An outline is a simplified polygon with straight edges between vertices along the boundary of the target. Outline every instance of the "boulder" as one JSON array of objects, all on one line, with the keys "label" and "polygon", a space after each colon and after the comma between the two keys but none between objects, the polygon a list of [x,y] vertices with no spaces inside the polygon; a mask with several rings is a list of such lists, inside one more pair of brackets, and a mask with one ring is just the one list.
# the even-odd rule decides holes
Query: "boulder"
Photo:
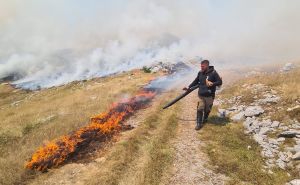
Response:
[{"label": "boulder", "polygon": [[245,114],[242,110],[242,112],[240,112],[234,115],[231,119],[235,122],[243,121],[245,118]]},{"label": "boulder", "polygon": [[277,142],[281,142],[285,141],[285,138],[283,137],[281,137],[277,139]]},{"label": "boulder", "polygon": [[161,68],[160,68],[157,66],[153,67],[151,70],[151,72],[154,73],[158,72]]},{"label": "boulder", "polygon": [[218,117],[224,118],[228,115],[226,115],[226,110],[224,109],[218,109],[218,114],[217,112]]},{"label": "boulder", "polygon": [[269,119],[265,119],[261,121],[260,124],[262,127],[271,127],[272,123],[273,122]]},{"label": "boulder", "polygon": [[271,130],[269,129],[271,128],[266,127],[262,127],[259,132],[260,135],[264,135]]},{"label": "boulder", "polygon": [[277,103],[280,99],[281,98],[275,95],[270,94],[266,94],[265,96],[264,94],[265,98],[261,99],[260,98],[257,102],[260,104],[275,103]]},{"label": "boulder", "polygon": [[269,138],[268,142],[273,145],[278,145],[279,143],[279,141],[277,139]]},{"label": "boulder", "polygon": [[280,158],[276,160],[276,163],[278,167],[284,170],[286,167],[286,165],[284,161],[283,162]]},{"label": "boulder", "polygon": [[262,135],[258,134],[254,134],[253,137],[255,141],[261,145],[264,143],[264,137]]},{"label": "boulder", "polygon": [[300,179],[295,179],[289,182],[285,184],[287,185],[300,185]]},{"label": "boulder", "polygon": [[265,148],[261,153],[263,157],[270,158],[274,158],[275,157],[272,151]]},{"label": "boulder", "polygon": [[273,121],[271,125],[272,128],[278,128],[280,124],[281,123],[277,121]]},{"label": "boulder", "polygon": [[296,153],[292,156],[293,161],[294,160],[300,160],[300,152],[298,152]]},{"label": "boulder", "polygon": [[290,152],[289,153],[279,152],[278,156],[280,160],[281,160],[286,163],[289,162],[292,156],[289,154]]},{"label": "boulder", "polygon": [[293,107],[287,109],[288,112],[291,112],[295,110],[300,109],[300,105],[297,105]]},{"label": "boulder", "polygon": [[286,63],[280,71],[283,72],[287,72],[293,69],[294,67],[295,69],[295,65],[292,63]]},{"label": "boulder", "polygon": [[292,138],[298,136],[296,135],[300,135],[300,131],[298,130],[289,130],[285,131],[279,134],[278,137]]},{"label": "boulder", "polygon": [[246,117],[258,116],[263,113],[264,113],[264,109],[263,111],[262,107],[258,106],[250,106],[246,108],[244,112]]}]

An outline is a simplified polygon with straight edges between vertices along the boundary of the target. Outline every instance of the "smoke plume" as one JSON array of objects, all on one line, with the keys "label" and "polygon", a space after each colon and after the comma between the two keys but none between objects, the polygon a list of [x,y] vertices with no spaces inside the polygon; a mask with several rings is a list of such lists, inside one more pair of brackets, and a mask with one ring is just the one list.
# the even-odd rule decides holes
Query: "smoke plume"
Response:
[{"label": "smoke plume", "polygon": [[189,0],[183,1],[161,0],[133,0],[129,1],[119,0],[104,1],[90,0],[85,1],[75,0],[1,0],[0,5],[0,79],[9,76],[14,76],[14,83],[23,88],[34,89],[38,87],[44,88],[64,84],[72,81],[107,75],[140,67],[160,61],[176,62],[199,56],[210,59],[215,65],[229,67],[231,66],[288,60],[296,60],[300,58],[298,50],[300,46],[300,17],[298,13],[299,1],[293,0],[260,0],[247,1],[231,0],[227,1],[205,0]]}]

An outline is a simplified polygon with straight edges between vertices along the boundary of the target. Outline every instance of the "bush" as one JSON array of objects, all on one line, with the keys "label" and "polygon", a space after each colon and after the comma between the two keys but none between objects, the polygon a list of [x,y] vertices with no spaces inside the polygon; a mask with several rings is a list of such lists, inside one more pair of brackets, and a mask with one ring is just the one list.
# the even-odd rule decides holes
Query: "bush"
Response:
[{"label": "bush", "polygon": [[142,70],[146,73],[151,73],[151,68],[149,67],[143,66]]}]

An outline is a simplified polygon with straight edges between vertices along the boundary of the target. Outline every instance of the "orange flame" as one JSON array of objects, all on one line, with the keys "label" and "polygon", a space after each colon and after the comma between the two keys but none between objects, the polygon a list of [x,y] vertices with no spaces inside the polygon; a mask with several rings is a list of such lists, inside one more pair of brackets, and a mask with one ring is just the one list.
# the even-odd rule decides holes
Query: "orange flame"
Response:
[{"label": "orange flame", "polygon": [[68,160],[71,156],[77,152],[82,148],[86,146],[93,140],[100,137],[106,138],[111,136],[119,131],[122,127],[122,122],[130,116],[136,111],[143,108],[153,99],[155,95],[155,91],[149,91],[143,90],[135,96],[129,99],[124,100],[118,103],[113,103],[111,108],[107,112],[101,113],[91,118],[90,124],[76,131],[71,134],[57,139],[50,142],[45,146],[40,147],[32,156],[29,162],[26,163],[25,167],[31,169],[35,169],[41,171],[45,171],[52,167],[56,167],[61,164]]}]

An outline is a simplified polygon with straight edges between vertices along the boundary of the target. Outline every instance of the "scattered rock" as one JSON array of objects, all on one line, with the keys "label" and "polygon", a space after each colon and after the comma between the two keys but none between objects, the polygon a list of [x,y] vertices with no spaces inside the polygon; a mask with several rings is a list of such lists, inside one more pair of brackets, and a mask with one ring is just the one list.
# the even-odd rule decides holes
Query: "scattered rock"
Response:
[{"label": "scattered rock", "polygon": [[297,109],[300,109],[300,105],[296,105],[295,107],[289,108],[286,110],[289,112],[291,112]]},{"label": "scattered rock", "polygon": [[264,135],[271,130],[269,129],[271,128],[265,127],[264,127],[260,129],[259,134]]},{"label": "scattered rock", "polygon": [[[261,154],[265,159],[265,166],[266,172],[277,166],[282,169],[290,168],[294,168],[295,162],[291,162],[294,160],[300,160],[300,123],[295,119],[283,124],[278,121],[272,121],[272,114],[276,114],[276,110],[284,110],[284,108],[280,106],[275,107],[270,105],[280,102],[281,98],[277,92],[266,85],[262,84],[244,84],[243,88],[250,90],[255,100],[247,106],[241,100],[242,96],[234,96],[230,98],[222,100],[222,104],[231,105],[232,107],[225,109],[218,109],[218,116],[223,117],[230,115],[231,120],[235,122],[243,121],[246,134],[252,135],[253,139],[257,142],[262,149]],[[294,138],[297,144],[291,147],[287,146],[284,146],[286,138]],[[298,105],[287,110],[290,111],[300,108],[300,103]],[[278,138],[272,138],[272,134],[278,134],[278,130],[279,132]],[[247,146],[247,149],[250,150],[251,146]],[[300,171],[300,164],[299,169]]]},{"label": "scattered rock", "polygon": [[242,110],[242,112],[240,112],[236,114],[232,117],[230,118],[235,122],[243,121],[245,118],[245,114]]},{"label": "scattered rock", "polygon": [[296,135],[300,135],[300,131],[298,130],[287,130],[289,131],[285,131],[279,134],[278,137],[292,138],[298,136]]},{"label": "scattered rock", "polygon": [[162,71],[169,74],[175,73],[176,71],[187,70],[191,69],[191,67],[185,63],[183,62],[172,63],[170,62],[159,62],[149,67],[145,66],[145,69],[152,73],[156,73],[157,72]]},{"label": "scattered rock", "polygon": [[247,117],[258,116],[263,113],[264,113],[264,109],[263,111],[262,107],[258,106],[250,106],[246,108],[244,114],[245,112],[245,116]]},{"label": "scattered rock", "polygon": [[286,131],[290,129],[288,128],[290,127],[283,125],[279,127],[281,130]]},{"label": "scattered rock", "polygon": [[100,163],[105,161],[105,158],[104,157],[100,157],[100,158],[95,159],[95,162]]},{"label": "scattered rock", "polygon": [[263,144],[264,143],[264,139],[262,135],[258,134],[255,134],[253,137],[256,142],[260,144]]},{"label": "scattered rock", "polygon": [[20,100],[16,101],[10,104],[12,106],[17,106],[24,100]]},{"label": "scattered rock", "polygon": [[282,68],[280,71],[283,72],[287,72],[293,69],[294,67],[295,69],[295,65],[292,63],[286,63]]},{"label": "scattered rock", "polygon": [[266,149],[262,151],[262,156],[269,158],[274,158],[275,157],[272,151],[267,149]]},{"label": "scattered rock", "polygon": [[218,111],[217,115],[222,118],[225,118],[226,116],[226,110],[224,109],[218,109]]},{"label": "scattered rock", "polygon": [[292,156],[292,159],[295,160],[300,160],[300,152],[298,152]]},{"label": "scattered rock", "polygon": [[292,153],[290,152],[279,152],[278,156],[280,160],[281,160],[286,163],[287,163],[291,160],[292,156]]},{"label": "scattered rock", "polygon": [[286,165],[284,161],[283,162],[280,158],[276,160],[276,163],[279,168],[284,169],[286,168]]},{"label": "scattered rock", "polygon": [[281,123],[277,121],[273,121],[271,125],[272,128],[278,128],[280,124]]},{"label": "scattered rock", "polygon": [[151,70],[152,73],[154,73],[158,72],[161,68],[157,67],[159,66],[154,66]]},{"label": "scattered rock", "polygon": [[279,143],[280,142],[276,139],[271,138],[268,140],[270,144],[274,145],[278,145]]},{"label": "scattered rock", "polygon": [[256,102],[258,102],[260,104],[276,103],[281,99],[280,97],[272,94],[267,93],[269,94],[265,94],[264,96],[265,98],[257,100]]},{"label": "scattered rock", "polygon": [[285,141],[285,138],[284,137],[280,137],[276,140],[279,142],[281,142]]},{"label": "scattered rock", "polygon": [[263,73],[260,71],[249,71],[251,72],[247,72],[245,75],[245,77],[255,76]]},{"label": "scattered rock", "polygon": [[300,179],[295,179],[289,182],[285,184],[287,185],[300,185]]}]

